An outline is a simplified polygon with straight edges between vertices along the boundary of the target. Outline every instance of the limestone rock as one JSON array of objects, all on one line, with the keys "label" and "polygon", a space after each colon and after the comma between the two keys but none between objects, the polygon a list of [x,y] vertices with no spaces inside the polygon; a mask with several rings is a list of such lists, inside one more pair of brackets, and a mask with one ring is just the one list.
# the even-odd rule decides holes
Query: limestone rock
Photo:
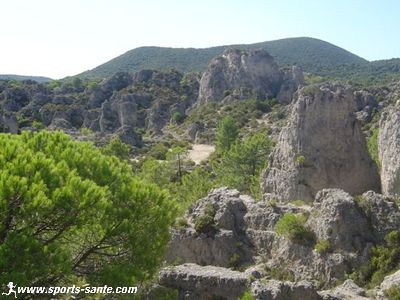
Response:
[{"label": "limestone rock", "polygon": [[212,101],[220,101],[230,94],[234,94],[240,98],[245,98],[254,95],[260,98],[274,97],[278,94],[282,81],[283,75],[273,58],[266,51],[262,50],[243,51],[236,49],[227,49],[222,55],[218,56],[211,61],[203,75],[200,81],[199,102],[202,103]]},{"label": "limestone rock", "polygon": [[384,292],[386,290],[390,288],[395,285],[396,287],[397,285],[400,289],[400,270],[390,275],[386,276],[385,277],[380,286],[380,290]]},{"label": "limestone rock", "polygon": [[373,161],[369,156],[364,138],[354,114],[355,109],[354,104],[353,93],[351,89],[340,85],[307,86],[298,91],[287,126],[283,128],[276,147],[270,157],[269,169],[264,172],[261,185],[264,192],[279,200],[284,201],[299,199],[312,201],[317,192],[324,188],[341,188],[353,195],[357,195],[369,190],[379,191],[380,187],[377,169]]},{"label": "limestone rock", "polygon": [[228,269],[214,266],[199,266],[195,264],[184,264],[174,267],[166,268],[161,271],[159,277],[159,281],[161,285],[179,290],[179,299],[193,300],[202,299],[216,299],[237,300],[244,292],[249,284],[246,274]]},{"label": "limestone rock", "polygon": [[285,282],[274,280],[270,280],[264,284],[259,281],[254,282],[251,287],[253,295],[255,300],[290,300],[319,300],[323,298],[318,294],[315,287],[312,283],[305,281],[295,282],[297,283],[289,282]]},{"label": "limestone rock", "polygon": [[363,210],[367,217],[373,231],[374,237],[377,242],[383,242],[384,237],[390,232],[394,230],[400,230],[400,211],[397,205],[392,198],[381,195],[372,191],[368,191],[362,195],[361,200],[359,205]]},{"label": "limestone rock", "polygon": [[378,140],[379,156],[381,164],[381,178],[383,194],[387,195],[400,196],[400,111],[399,106],[388,109],[382,114],[379,125],[379,136]]},{"label": "limestone rock", "polygon": [[317,194],[314,205],[307,223],[310,228],[314,231],[319,240],[326,240],[330,241],[335,249],[342,249],[349,252],[362,251],[368,242],[373,242],[373,236],[369,229],[367,220],[352,196],[342,190],[336,189],[324,189]]},{"label": "limestone rock", "polygon": [[294,94],[299,88],[300,87],[305,84],[303,72],[302,72],[301,68],[297,67],[298,66],[294,66],[289,70],[284,71],[283,80],[280,89],[280,90],[276,97],[280,104],[288,104],[292,102]]},{"label": "limestone rock", "polygon": [[323,299],[330,300],[330,299],[351,300],[364,300],[371,299],[366,297],[366,291],[355,284],[352,280],[348,279],[344,283],[339,286],[338,286],[331,290],[319,292]]},{"label": "limestone rock", "polygon": [[[213,190],[209,195],[198,202],[191,208],[186,216],[188,223],[187,228],[175,229],[172,232],[172,237],[167,252],[166,257],[168,262],[180,261],[196,263],[202,265],[213,265],[227,267],[233,264],[240,264],[252,261],[253,254],[250,248],[249,242],[244,230],[245,226],[243,218],[247,210],[246,206],[238,191],[223,188]],[[216,212],[213,221],[214,230],[207,232],[196,232],[194,225],[204,210],[210,204]]]}]

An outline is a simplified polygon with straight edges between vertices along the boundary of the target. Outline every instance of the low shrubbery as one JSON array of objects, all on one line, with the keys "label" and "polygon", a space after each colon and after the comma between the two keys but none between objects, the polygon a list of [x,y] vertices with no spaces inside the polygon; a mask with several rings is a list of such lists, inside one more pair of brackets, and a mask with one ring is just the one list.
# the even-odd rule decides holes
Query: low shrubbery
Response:
[{"label": "low shrubbery", "polygon": [[279,219],[276,225],[275,229],[277,234],[281,235],[289,239],[294,242],[301,244],[306,245],[312,244],[315,240],[315,236],[313,232],[308,228],[305,225],[307,218],[305,215],[299,214],[287,213]]},{"label": "low shrubbery", "polygon": [[194,227],[197,232],[204,233],[208,232],[214,229],[214,218],[216,213],[214,208],[212,204],[207,204],[204,208],[202,214],[197,217]]}]

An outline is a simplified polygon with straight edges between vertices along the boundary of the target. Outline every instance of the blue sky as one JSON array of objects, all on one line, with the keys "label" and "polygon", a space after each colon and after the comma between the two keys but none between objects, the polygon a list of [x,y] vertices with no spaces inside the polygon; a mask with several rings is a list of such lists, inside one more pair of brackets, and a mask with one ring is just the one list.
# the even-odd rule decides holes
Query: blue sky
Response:
[{"label": "blue sky", "polygon": [[204,47],[230,44],[258,42],[290,37],[306,36],[318,38],[333,43],[369,60],[386,59],[400,56],[400,1],[390,0],[335,0],[328,1],[318,0],[197,0],[148,0],[142,1],[126,0],[0,0],[0,74],[42,75],[57,78],[76,74],[96,66],[133,48],[141,46]]}]

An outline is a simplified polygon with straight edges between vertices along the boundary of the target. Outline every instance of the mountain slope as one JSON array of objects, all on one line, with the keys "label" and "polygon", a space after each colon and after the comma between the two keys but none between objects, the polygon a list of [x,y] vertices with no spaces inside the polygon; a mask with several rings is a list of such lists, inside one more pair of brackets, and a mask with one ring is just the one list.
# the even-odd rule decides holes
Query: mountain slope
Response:
[{"label": "mountain slope", "polygon": [[265,42],[245,45],[231,45],[200,49],[188,48],[141,47],[129,51],[93,69],[78,75],[80,77],[86,77],[91,78],[100,77],[107,77],[118,71],[124,71],[133,72],[145,69],[163,69],[174,68],[182,72],[195,71],[203,71],[212,58],[222,53],[225,49],[230,48],[250,49],[259,48],[267,50],[281,66],[298,65],[302,67],[306,72],[310,72],[319,75],[325,75],[329,74],[340,66],[347,65],[368,65],[368,61],[341,48],[324,41],[312,38],[301,37],[299,38],[291,38]]},{"label": "mountain slope", "polygon": [[23,75],[5,74],[0,74],[0,80],[15,80],[19,81],[28,80],[32,80],[40,83],[52,81],[53,79],[47,77],[37,76],[27,76]]}]

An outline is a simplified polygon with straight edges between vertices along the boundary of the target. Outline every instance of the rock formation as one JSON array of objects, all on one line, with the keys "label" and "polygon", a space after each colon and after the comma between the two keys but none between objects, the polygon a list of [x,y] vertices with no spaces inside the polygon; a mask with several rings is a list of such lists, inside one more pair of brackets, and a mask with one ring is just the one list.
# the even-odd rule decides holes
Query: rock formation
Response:
[{"label": "rock formation", "polygon": [[283,201],[299,199],[311,201],[319,190],[326,188],[341,188],[353,195],[357,195],[369,190],[379,191],[380,187],[377,169],[373,161],[369,156],[364,138],[359,125],[354,115],[354,97],[351,89],[340,85],[329,85],[327,86],[311,86],[305,87],[299,91],[286,127],[283,128],[276,147],[270,158],[269,167],[265,172],[262,179],[262,188],[265,193],[271,194],[273,198]]},{"label": "rock formation", "polygon": [[379,158],[381,165],[381,172],[382,192],[387,195],[400,196],[400,123],[400,106],[395,107],[391,107],[382,114],[379,125],[379,136],[378,140]]},{"label": "rock formation", "polygon": [[[355,295],[364,298],[365,292],[350,281],[338,288],[322,292],[318,295],[315,288],[310,282],[318,282],[328,288],[361,265],[365,264],[369,259],[372,246],[381,243],[384,235],[391,231],[400,229],[399,210],[391,198],[385,197],[372,191],[367,192],[357,201],[351,195],[340,189],[325,189],[318,192],[312,206],[273,203],[270,198],[257,202],[249,196],[242,195],[235,190],[221,188],[214,190],[206,197],[198,201],[185,215],[185,223],[172,230],[172,238],[168,247],[166,259],[171,263],[180,263],[184,265],[161,271],[160,283],[166,286],[175,288],[184,294],[196,295],[205,291],[205,286],[209,285],[206,295],[218,296],[224,299],[232,299],[231,290],[225,291],[225,297],[212,282],[218,279],[203,279],[213,273],[217,278],[224,274],[232,279],[228,282],[241,278],[252,278],[254,282],[240,283],[251,289],[254,299],[337,299],[333,295]],[[309,216],[305,225],[313,234],[316,239],[306,244],[297,242],[279,235],[275,231],[275,227],[280,218],[288,213]],[[206,211],[210,211],[207,226],[199,228],[198,223]],[[328,248],[321,252],[316,250],[316,244],[322,241],[329,244]],[[232,272],[227,268],[234,268],[243,272]],[[289,279],[296,282],[281,282],[282,279]],[[275,279],[266,283],[264,279]],[[307,281],[300,284],[301,279]]]},{"label": "rock formation", "polygon": [[265,50],[258,50],[246,51],[235,49],[228,49],[221,55],[213,59],[204,73],[200,81],[199,98],[199,103],[214,101],[220,101],[226,98],[242,99],[256,96],[255,97],[263,99],[271,97],[275,97],[279,94],[278,98],[284,103],[290,102],[291,96],[297,89],[299,85],[305,83],[300,68],[294,68],[290,71],[286,72],[281,71],[272,57]]}]

